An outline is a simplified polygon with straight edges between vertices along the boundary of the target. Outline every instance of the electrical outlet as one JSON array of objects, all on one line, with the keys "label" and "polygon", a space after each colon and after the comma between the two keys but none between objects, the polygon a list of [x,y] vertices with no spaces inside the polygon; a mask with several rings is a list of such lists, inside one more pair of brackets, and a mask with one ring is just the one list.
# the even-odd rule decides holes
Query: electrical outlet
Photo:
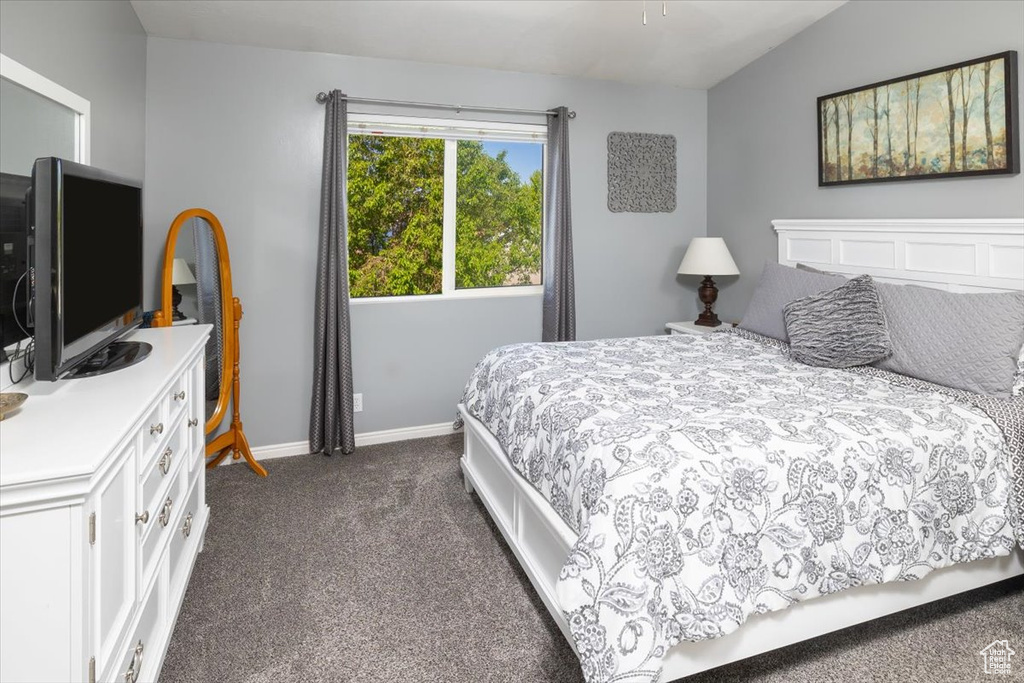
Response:
[{"label": "electrical outlet", "polygon": [[363,408],[363,397],[361,393],[354,393],[353,396],[353,412],[362,412]]}]

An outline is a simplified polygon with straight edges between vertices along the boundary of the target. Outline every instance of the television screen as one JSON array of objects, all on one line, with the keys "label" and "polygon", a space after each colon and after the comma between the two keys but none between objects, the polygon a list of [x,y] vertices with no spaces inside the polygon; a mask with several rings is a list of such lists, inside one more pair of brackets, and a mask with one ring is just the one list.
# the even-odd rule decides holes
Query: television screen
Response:
[{"label": "television screen", "polygon": [[86,165],[51,157],[38,159],[33,167],[29,240],[33,318],[34,370],[36,380],[53,381],[74,371],[77,366],[101,365],[116,355],[112,343],[142,322],[142,184]]},{"label": "television screen", "polygon": [[65,173],[63,177],[62,271],[63,309],[64,316],[63,343],[68,345],[140,305],[142,271],[141,193],[134,187],[81,177]]}]

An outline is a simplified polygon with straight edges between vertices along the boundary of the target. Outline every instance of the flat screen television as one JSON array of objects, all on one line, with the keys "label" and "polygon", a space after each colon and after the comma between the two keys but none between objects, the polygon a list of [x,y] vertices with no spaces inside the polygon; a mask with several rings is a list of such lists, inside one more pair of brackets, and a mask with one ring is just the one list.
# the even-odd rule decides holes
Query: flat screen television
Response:
[{"label": "flat screen television", "polygon": [[53,157],[37,159],[33,167],[29,240],[33,301],[29,304],[34,317],[34,373],[37,380],[51,381],[61,378],[83,364],[105,364],[113,342],[141,323],[143,288],[142,250],[143,246],[142,184],[98,169]]}]

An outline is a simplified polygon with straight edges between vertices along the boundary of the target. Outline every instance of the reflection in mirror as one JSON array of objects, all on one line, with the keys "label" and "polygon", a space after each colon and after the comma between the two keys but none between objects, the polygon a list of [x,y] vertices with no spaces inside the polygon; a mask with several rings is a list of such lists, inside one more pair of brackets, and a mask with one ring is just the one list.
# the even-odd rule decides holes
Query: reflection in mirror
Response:
[{"label": "reflection in mirror", "polygon": [[212,324],[214,329],[207,342],[205,368],[206,400],[206,420],[213,415],[221,390],[223,359],[223,319],[221,286],[219,274],[220,267],[214,234],[208,222],[200,217],[193,217],[183,225],[175,247],[175,259],[183,260],[195,282],[190,284],[187,277],[183,278],[181,284],[175,279],[174,287],[180,293],[181,301],[178,307],[184,318],[194,320],[201,324]]},{"label": "reflection in mirror", "polygon": [[10,365],[0,365],[0,389],[4,389],[17,379],[27,377],[24,363],[28,339],[26,308],[27,246],[28,226],[26,196],[34,163],[37,158],[53,156],[89,165],[89,101],[0,53],[0,364],[10,359]]},{"label": "reflection in mirror", "polygon": [[[31,185],[30,178],[23,175],[0,173],[0,361],[20,354],[22,345],[29,336],[28,325],[28,215],[27,198]],[[6,386],[3,375],[11,383],[24,374],[23,369],[15,374],[9,366],[6,373],[0,373],[0,387]]]},{"label": "reflection in mirror", "polygon": [[64,159],[74,160],[77,113],[69,108],[4,78],[0,78],[0,172],[26,176],[30,174],[35,160],[41,157],[54,156]]}]

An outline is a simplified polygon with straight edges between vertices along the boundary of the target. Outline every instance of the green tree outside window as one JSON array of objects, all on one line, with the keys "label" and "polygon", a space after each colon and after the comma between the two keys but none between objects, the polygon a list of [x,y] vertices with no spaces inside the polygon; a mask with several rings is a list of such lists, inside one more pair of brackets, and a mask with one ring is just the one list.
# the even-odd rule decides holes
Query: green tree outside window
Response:
[{"label": "green tree outside window", "polygon": [[[350,295],[355,298],[442,293],[443,267],[444,171],[445,141],[441,139],[370,135],[349,135],[348,232]],[[490,155],[484,142],[463,139],[456,143],[457,182],[455,216],[455,280],[457,289],[540,284],[542,179],[540,168],[541,144],[518,143],[517,156],[519,169],[530,173],[525,179],[512,167],[506,149]]]}]

